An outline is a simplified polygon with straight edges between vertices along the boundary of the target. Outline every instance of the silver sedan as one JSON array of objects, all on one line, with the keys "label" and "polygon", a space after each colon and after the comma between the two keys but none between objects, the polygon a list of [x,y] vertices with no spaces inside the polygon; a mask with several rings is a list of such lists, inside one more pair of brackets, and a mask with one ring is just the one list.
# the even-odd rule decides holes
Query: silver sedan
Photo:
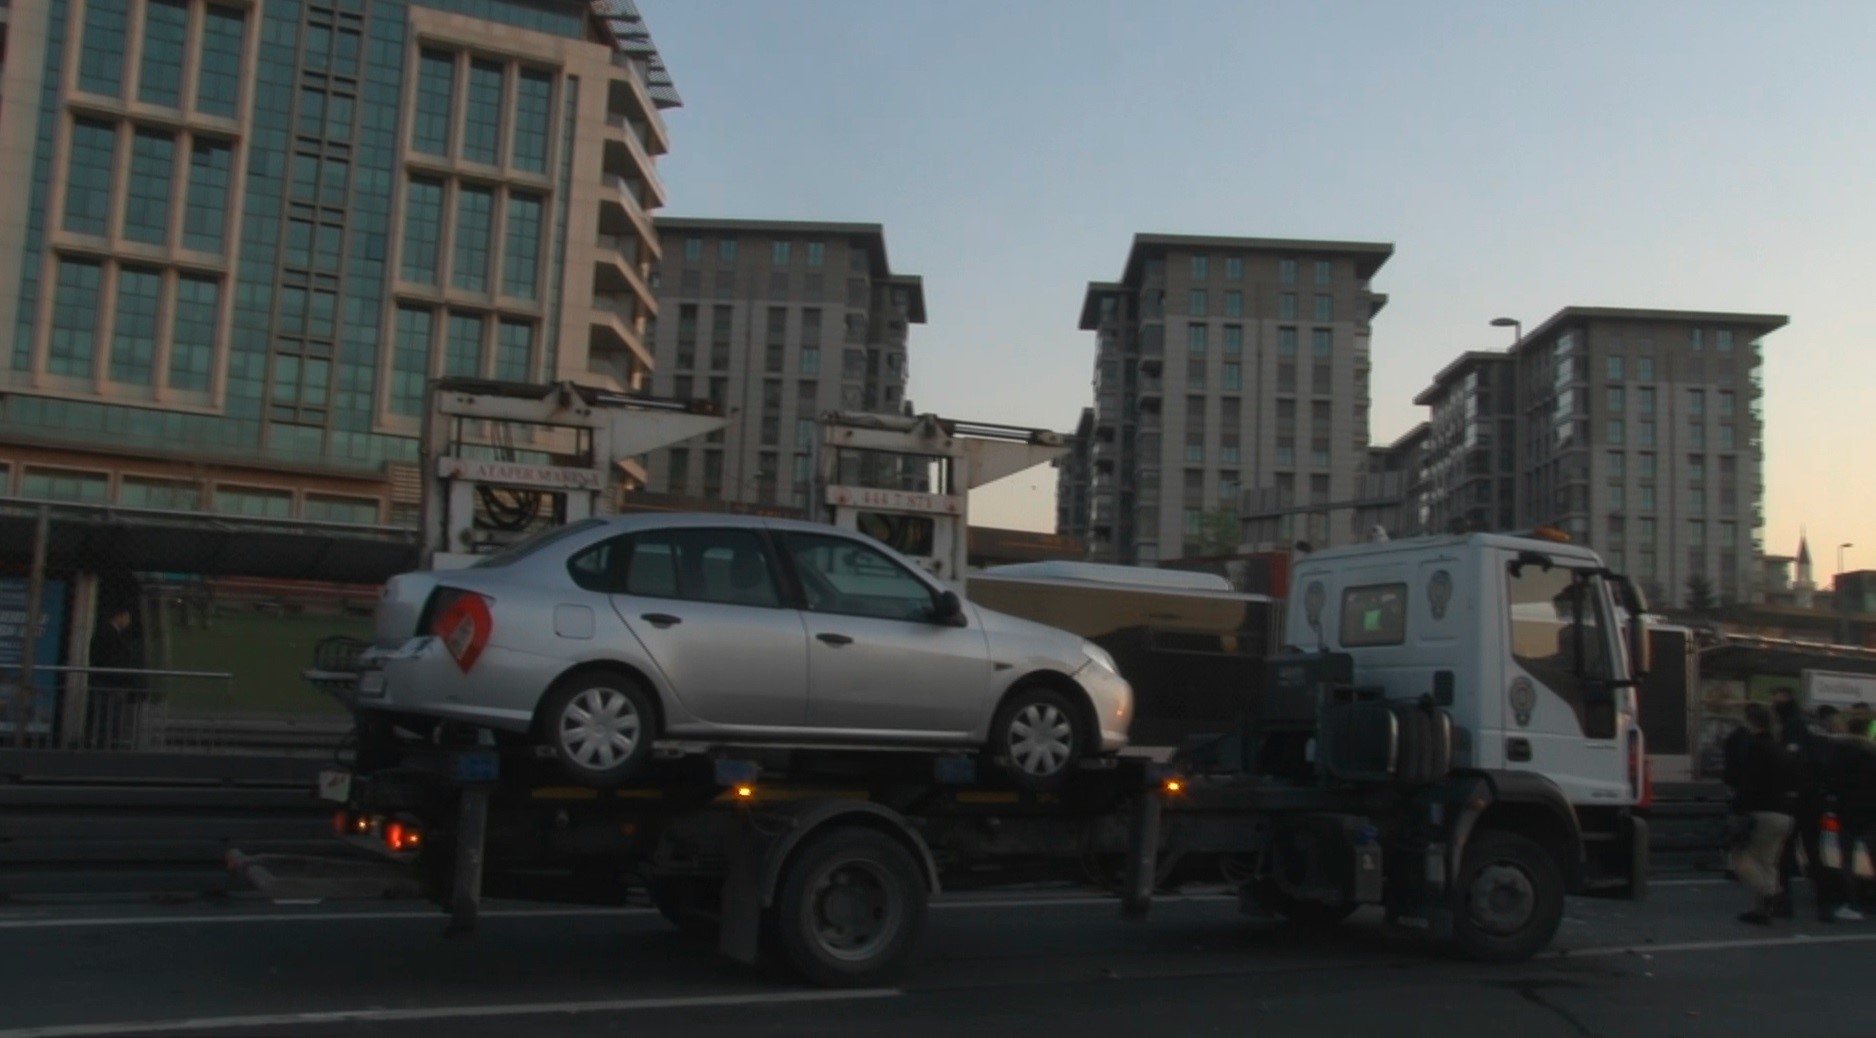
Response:
[{"label": "silver sedan", "polygon": [[408,720],[444,720],[532,735],[577,781],[603,787],[628,780],[647,763],[655,740],[861,746],[981,747],[1024,785],[1046,789],[1059,783],[1083,757],[1123,749],[1133,711],[1132,692],[1107,652],[1077,635],[976,607],[873,540],[821,524],[721,515],[634,515],[584,520],[553,530],[466,569],[403,574],[386,585],[359,683],[358,707]]}]

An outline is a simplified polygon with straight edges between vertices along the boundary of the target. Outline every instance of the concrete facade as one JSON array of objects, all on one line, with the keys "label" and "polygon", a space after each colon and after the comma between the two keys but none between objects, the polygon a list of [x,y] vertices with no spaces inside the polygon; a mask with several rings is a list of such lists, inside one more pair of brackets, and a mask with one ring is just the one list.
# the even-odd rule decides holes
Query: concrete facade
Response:
[{"label": "concrete facade", "polygon": [[702,440],[655,452],[647,458],[648,490],[724,502],[807,508],[819,431],[814,421],[826,411],[905,412],[909,326],[926,320],[921,279],[891,271],[882,228],[876,224],[662,218],[656,222],[667,248],[654,280],[661,316],[648,336],[656,365],[652,388],[661,396],[712,400],[729,419],[727,428]]},{"label": "concrete facade", "polygon": [[1198,554],[1213,513],[1241,514],[1250,491],[1295,510],[1241,529],[1241,541],[1255,551],[1286,545],[1298,531],[1314,532],[1318,544],[1343,543],[1355,536],[1351,528],[1330,532],[1330,514],[1307,505],[1351,498],[1366,467],[1369,421],[1370,326],[1386,297],[1370,290],[1370,279],[1392,253],[1391,244],[1143,234],[1135,237],[1120,281],[1089,284],[1079,327],[1096,333],[1094,430],[1088,492],[1088,543],[1094,560],[1144,564]]},{"label": "concrete facade", "polygon": [[[1443,371],[1416,401],[1432,406],[1435,448],[1429,500],[1430,516],[1501,530],[1550,525],[1597,549],[1612,567],[1635,576],[1656,603],[1684,604],[1690,579],[1705,578],[1722,601],[1747,602],[1760,596],[1763,516],[1761,338],[1788,323],[1783,315],[1569,306],[1548,319],[1504,354],[1467,354]],[[1503,504],[1509,471],[1516,504],[1508,516]]]},{"label": "concrete facade", "polygon": [[657,308],[647,277],[659,247],[649,213],[665,201],[654,162],[670,145],[660,112],[678,100],[630,1],[541,3],[518,0],[273,4],[211,0],[75,0],[11,7],[0,98],[0,326],[12,334],[0,376],[0,494],[345,522],[404,523],[415,519],[417,439],[427,381],[442,374],[531,381],[572,378],[626,390],[645,387],[652,362],[641,331]]}]

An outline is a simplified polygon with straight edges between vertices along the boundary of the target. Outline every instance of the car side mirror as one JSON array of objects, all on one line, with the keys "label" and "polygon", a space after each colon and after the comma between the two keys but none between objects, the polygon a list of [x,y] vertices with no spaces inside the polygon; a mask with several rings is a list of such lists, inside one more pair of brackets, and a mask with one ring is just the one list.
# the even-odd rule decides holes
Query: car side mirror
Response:
[{"label": "car side mirror", "polygon": [[962,601],[955,591],[946,590],[939,593],[935,601],[933,613],[934,622],[944,625],[963,627],[965,623]]}]

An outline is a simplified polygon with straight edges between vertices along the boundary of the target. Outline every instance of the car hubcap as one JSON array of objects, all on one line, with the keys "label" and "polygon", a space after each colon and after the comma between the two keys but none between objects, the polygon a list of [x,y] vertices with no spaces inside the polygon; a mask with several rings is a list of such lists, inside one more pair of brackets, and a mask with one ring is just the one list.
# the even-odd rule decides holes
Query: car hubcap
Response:
[{"label": "car hubcap", "polygon": [[1013,719],[1009,731],[1009,745],[1011,757],[1024,772],[1036,775],[1048,775],[1060,770],[1068,760],[1072,746],[1072,726],[1063,711],[1049,703],[1034,703],[1020,709]]},{"label": "car hubcap", "polygon": [[608,769],[629,758],[638,744],[642,726],[639,712],[630,697],[613,688],[593,688],[582,692],[569,703],[560,719],[559,734],[561,745],[571,760],[580,766],[597,770]]},{"label": "car hubcap", "polygon": [[828,955],[843,960],[864,960],[877,954],[879,949],[893,938],[900,924],[898,905],[890,894],[889,882],[882,869],[872,862],[848,862],[828,869],[816,880],[807,900],[808,930]]},{"label": "car hubcap", "polygon": [[1513,935],[1526,926],[1536,911],[1536,892],[1530,878],[1524,870],[1511,863],[1494,863],[1483,868],[1474,879],[1469,889],[1469,911],[1471,920],[1478,929],[1499,936]]}]

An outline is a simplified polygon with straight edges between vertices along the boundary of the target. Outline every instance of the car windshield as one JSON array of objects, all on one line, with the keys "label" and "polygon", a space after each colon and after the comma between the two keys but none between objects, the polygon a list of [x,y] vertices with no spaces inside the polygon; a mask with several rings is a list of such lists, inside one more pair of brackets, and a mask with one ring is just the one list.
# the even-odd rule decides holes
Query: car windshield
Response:
[{"label": "car windshield", "polygon": [[483,557],[473,564],[471,568],[496,568],[512,564],[558,542],[604,525],[604,519],[590,518],[544,531],[493,554]]}]

